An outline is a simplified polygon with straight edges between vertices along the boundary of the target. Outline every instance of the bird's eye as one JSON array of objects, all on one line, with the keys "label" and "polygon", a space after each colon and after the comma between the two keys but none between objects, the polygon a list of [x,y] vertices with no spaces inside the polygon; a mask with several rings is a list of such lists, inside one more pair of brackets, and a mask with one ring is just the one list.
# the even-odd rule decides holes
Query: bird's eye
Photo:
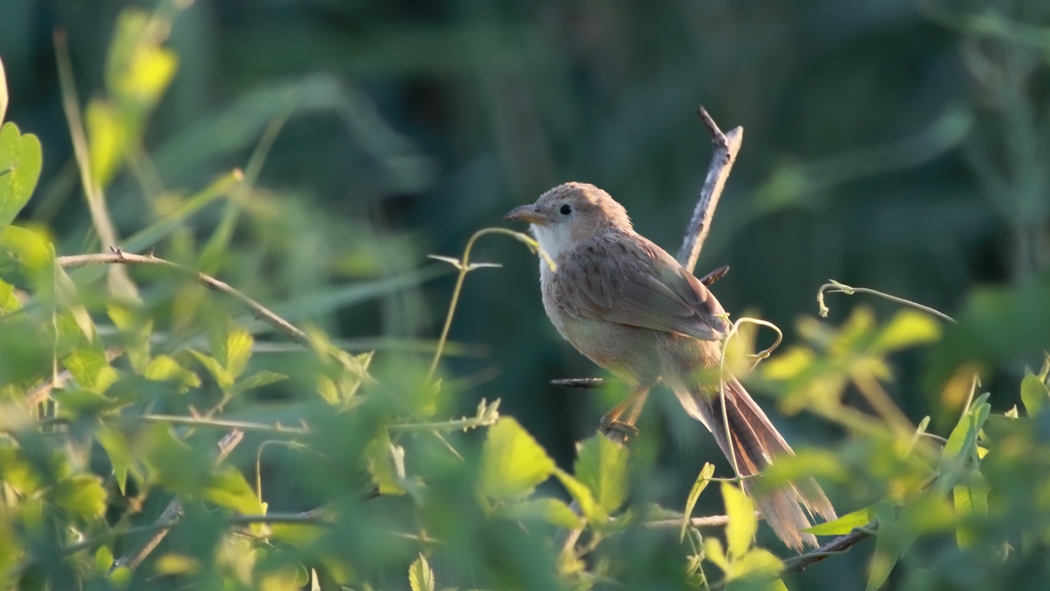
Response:
[{"label": "bird's eye", "polygon": [[560,213],[563,215],[569,215],[572,211],[571,205],[565,204],[560,208]]}]

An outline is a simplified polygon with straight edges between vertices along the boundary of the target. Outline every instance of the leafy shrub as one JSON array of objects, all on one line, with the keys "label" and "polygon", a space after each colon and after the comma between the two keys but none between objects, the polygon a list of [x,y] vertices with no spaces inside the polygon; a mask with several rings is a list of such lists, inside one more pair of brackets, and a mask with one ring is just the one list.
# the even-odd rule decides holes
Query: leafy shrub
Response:
[{"label": "leafy shrub", "polygon": [[[653,474],[652,462],[597,435],[581,443],[571,472],[559,466],[516,420],[498,414],[498,400],[481,400],[473,417],[450,414],[460,386],[440,366],[452,312],[430,367],[411,355],[351,353],[318,328],[300,329],[290,322],[436,276],[434,269],[410,270],[393,281],[359,281],[307,296],[271,287],[265,295],[289,298],[271,307],[211,276],[223,271],[243,278],[297,246],[296,230],[316,225],[310,215],[252,187],[267,148],[285,115],[275,115],[246,171],[232,171],[188,197],[151,187],[149,157],[139,149],[148,118],[178,66],[177,56],[164,45],[171,15],[128,11],[118,21],[106,73],[108,96],[91,100],[81,116],[61,38],[58,44],[70,126],[101,254],[61,255],[48,233],[28,220],[14,226],[41,173],[41,145],[9,121],[0,130],[0,388],[0,573],[11,588],[119,588],[161,585],[173,588],[445,588],[538,589],[783,588],[800,569],[874,535],[866,586],[878,589],[903,560],[901,584],[908,588],[1020,588],[1044,583],[1050,524],[1049,362],[1019,382],[1023,408],[994,413],[978,376],[1022,359],[1036,364],[1050,337],[1050,274],[1011,287],[977,291],[954,324],[908,307],[881,324],[861,306],[838,328],[807,317],[797,327],[803,342],[765,362],[748,380],[772,395],[783,413],[809,412],[842,429],[842,444],[830,449],[801,449],[797,457],[778,462],[762,479],[772,485],[808,474],[822,479],[846,516],[810,530],[821,536],[844,536],[828,551],[781,558],[782,548],[755,545],[759,523],[751,502],[729,478],[719,484],[726,515],[691,518],[699,496],[714,490],[713,466],[706,465],[680,512],[649,503],[642,482]],[[894,374],[891,354],[917,345],[929,348],[925,390],[935,397],[948,438],[929,434],[930,418],[913,426],[883,388]],[[104,193],[125,165],[135,170],[155,220],[126,239],[119,239]],[[197,236],[185,222],[222,197],[224,210],[209,235]],[[232,238],[243,215],[256,231],[258,254],[237,253]],[[471,241],[462,260],[448,259],[460,272],[456,295],[467,273],[482,266],[468,260]],[[348,258],[367,261],[371,244],[352,240]],[[268,501],[274,489],[288,503],[275,512]],[[0,122],[6,110],[6,87],[0,83]],[[295,257],[281,262],[294,278]],[[731,365],[742,373],[749,364],[735,358]],[[239,274],[230,259],[248,266]]]}]

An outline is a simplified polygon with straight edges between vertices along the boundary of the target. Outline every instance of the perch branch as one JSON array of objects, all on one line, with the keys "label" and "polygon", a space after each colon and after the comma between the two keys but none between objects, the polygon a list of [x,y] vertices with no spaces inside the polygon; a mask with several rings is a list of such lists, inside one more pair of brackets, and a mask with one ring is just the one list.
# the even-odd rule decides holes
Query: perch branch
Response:
[{"label": "perch branch", "polygon": [[873,522],[862,528],[856,528],[848,534],[836,538],[830,542],[816,549],[796,557],[785,560],[783,572],[800,572],[812,565],[830,556],[846,552],[850,547],[871,536],[877,527],[877,522]]}]

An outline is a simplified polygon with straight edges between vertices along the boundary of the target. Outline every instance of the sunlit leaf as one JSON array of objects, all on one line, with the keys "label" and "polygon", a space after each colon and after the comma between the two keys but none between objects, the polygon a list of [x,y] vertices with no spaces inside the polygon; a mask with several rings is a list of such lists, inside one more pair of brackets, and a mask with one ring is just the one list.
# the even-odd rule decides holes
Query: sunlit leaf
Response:
[{"label": "sunlit leaf", "polygon": [[120,115],[110,103],[98,99],[90,101],[85,111],[84,120],[87,134],[89,159],[92,179],[101,187],[107,186],[110,180],[118,170],[122,160],[123,152],[128,141],[128,131]]},{"label": "sunlit leaf", "polygon": [[92,346],[85,346],[77,349],[63,360],[63,364],[80,387],[91,392],[102,394],[118,379],[119,375],[110,365],[104,351]]},{"label": "sunlit leaf", "polygon": [[197,375],[182,367],[175,359],[165,355],[158,355],[151,360],[143,373],[143,377],[150,380],[159,381],[173,381],[180,385],[180,391],[184,392],[188,387],[199,387],[201,382]]},{"label": "sunlit leaf", "polygon": [[559,499],[545,497],[517,502],[509,503],[500,508],[496,515],[501,518],[515,520],[532,520],[539,519],[559,527],[567,529],[576,529],[584,527],[584,522],[569,506]]},{"label": "sunlit leaf", "polygon": [[691,519],[692,512],[700,495],[706,488],[714,474],[715,466],[709,463],[705,463],[689,493],[683,514],[683,519],[680,531],[680,541],[683,541]]},{"label": "sunlit leaf", "polygon": [[0,127],[0,229],[10,224],[28,201],[36,185],[42,166],[42,152],[39,140],[32,134],[21,134],[15,123],[7,122]]},{"label": "sunlit leaf", "polygon": [[530,495],[537,485],[547,479],[555,469],[554,463],[535,439],[512,418],[504,417],[489,429],[482,453],[481,488],[483,493],[495,499],[510,500],[518,499]]},{"label": "sunlit leaf", "polygon": [[108,495],[102,485],[101,479],[94,475],[82,474],[73,476],[59,481],[51,492],[51,497],[57,505],[67,511],[76,518],[87,521],[102,517],[105,512]]},{"label": "sunlit leaf", "polygon": [[574,468],[576,477],[591,490],[600,506],[608,513],[614,513],[623,503],[627,494],[628,477],[627,464],[629,453],[624,447],[615,444],[602,435],[595,435],[585,441],[579,449]]},{"label": "sunlit leaf", "polygon": [[105,576],[109,571],[114,561],[114,558],[112,552],[108,546],[104,545],[99,547],[95,554],[94,567],[94,574],[101,576]]},{"label": "sunlit leaf", "polygon": [[561,469],[555,468],[553,473],[562,483],[571,495],[578,503],[585,517],[589,520],[592,525],[600,526],[608,521],[608,516],[601,505],[596,501],[592,492],[589,488],[574,477]]},{"label": "sunlit leaf", "polygon": [[171,553],[166,553],[158,558],[154,566],[157,573],[167,575],[184,575],[196,573],[200,570],[200,563],[194,558],[183,554]]},{"label": "sunlit leaf", "polygon": [[229,389],[233,384],[233,379],[219,361],[212,357],[198,351],[190,349],[190,351],[212,376],[221,389],[225,391]]},{"label": "sunlit leaf", "polygon": [[1029,373],[1023,378],[1020,388],[1020,392],[1023,403],[1029,416],[1034,416],[1050,402],[1050,390],[1047,386],[1038,376]]},{"label": "sunlit leaf", "polygon": [[939,322],[929,315],[912,309],[903,309],[885,326],[880,330],[873,346],[874,351],[879,353],[892,351],[919,344],[923,344],[935,341],[940,337],[941,331]]},{"label": "sunlit leaf", "polygon": [[782,354],[776,355],[767,361],[761,366],[763,375],[768,379],[777,381],[790,380],[811,366],[816,360],[815,354],[810,348],[795,346]]},{"label": "sunlit leaf", "polygon": [[211,484],[203,491],[203,498],[217,505],[248,515],[259,515],[265,513],[265,508],[261,506],[256,495],[243,476],[237,469],[227,468],[213,474]]},{"label": "sunlit leaf", "polygon": [[225,367],[230,376],[235,379],[242,374],[251,355],[253,340],[249,332],[239,325],[231,323],[227,335],[224,353],[224,357],[217,357],[224,360]]},{"label": "sunlit leaf", "polygon": [[739,558],[733,561],[732,570],[733,579],[745,578],[755,580],[769,579],[771,583],[784,567],[781,560],[767,550],[755,548]]},{"label": "sunlit leaf", "polygon": [[420,554],[418,559],[409,567],[409,580],[412,591],[435,591],[435,582],[433,572],[430,568],[424,556]]},{"label": "sunlit leaf", "polygon": [[864,527],[871,523],[875,518],[875,506],[870,506],[842,516],[835,520],[801,530],[802,532],[809,533],[816,535],[845,535],[850,533],[856,527]]},{"label": "sunlit leaf", "polygon": [[231,387],[231,393],[236,394],[287,379],[288,376],[267,370],[261,370],[237,382]]},{"label": "sunlit leaf", "polygon": [[721,488],[722,494],[728,520],[726,531],[729,555],[733,561],[738,560],[748,552],[758,527],[754,504],[750,498],[742,491],[729,483],[723,482]]}]

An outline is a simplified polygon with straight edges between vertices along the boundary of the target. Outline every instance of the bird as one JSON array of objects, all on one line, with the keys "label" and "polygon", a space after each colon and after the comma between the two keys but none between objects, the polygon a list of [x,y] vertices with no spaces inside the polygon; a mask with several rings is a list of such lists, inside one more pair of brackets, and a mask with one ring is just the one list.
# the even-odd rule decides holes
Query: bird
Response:
[{"label": "bird", "polygon": [[[779,457],[791,456],[794,452],[739,381],[729,374],[716,379],[701,379],[702,374],[720,366],[722,343],[731,327],[726,313],[712,292],[664,250],[635,231],[625,208],[605,191],[589,183],[568,182],[545,191],[534,204],[517,207],[506,214],[504,220],[528,223],[539,247],[555,262],[552,266],[540,257],[540,281],[544,310],[557,331],[584,356],[628,383],[632,393],[602,418],[601,427],[630,433],[651,388],[660,380],[672,390],[687,413],[702,423],[712,434],[740,477],[757,476]],[[818,546],[814,535],[800,531],[809,527],[814,512],[829,521],[837,518],[834,508],[818,484],[810,476],[771,488],[758,486],[757,478],[745,478],[740,481],[780,540],[800,553],[805,545]]]}]

